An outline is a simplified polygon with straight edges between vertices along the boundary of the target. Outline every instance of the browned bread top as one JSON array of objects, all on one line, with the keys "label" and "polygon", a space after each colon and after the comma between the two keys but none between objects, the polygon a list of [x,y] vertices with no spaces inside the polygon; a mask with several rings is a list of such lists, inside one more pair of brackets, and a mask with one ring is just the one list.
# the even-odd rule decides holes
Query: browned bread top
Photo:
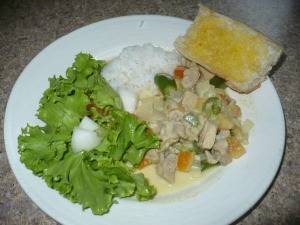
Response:
[{"label": "browned bread top", "polygon": [[261,33],[252,28],[247,25],[213,11],[202,4],[199,4],[199,12],[191,26],[187,30],[185,36],[179,36],[175,41],[174,45],[177,51],[182,54],[186,58],[199,64],[216,75],[226,80],[227,85],[233,89],[239,92],[247,93],[259,87],[261,82],[265,80],[268,73],[278,60],[283,51],[282,47]]}]

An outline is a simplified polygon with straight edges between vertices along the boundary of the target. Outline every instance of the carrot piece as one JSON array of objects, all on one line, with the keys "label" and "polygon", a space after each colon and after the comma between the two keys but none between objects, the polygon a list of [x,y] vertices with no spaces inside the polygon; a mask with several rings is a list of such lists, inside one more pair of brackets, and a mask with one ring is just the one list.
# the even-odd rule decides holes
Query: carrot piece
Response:
[{"label": "carrot piece", "polygon": [[151,164],[151,161],[149,159],[145,158],[143,158],[143,159],[139,166],[138,165],[138,169],[142,169],[147,166]]},{"label": "carrot piece", "polygon": [[180,171],[186,172],[190,170],[192,166],[194,158],[195,153],[193,152],[180,152],[178,156],[177,165],[177,169]]},{"label": "carrot piece", "polygon": [[177,66],[174,71],[173,73],[174,77],[181,79],[183,78],[184,72],[184,67],[182,66]]}]

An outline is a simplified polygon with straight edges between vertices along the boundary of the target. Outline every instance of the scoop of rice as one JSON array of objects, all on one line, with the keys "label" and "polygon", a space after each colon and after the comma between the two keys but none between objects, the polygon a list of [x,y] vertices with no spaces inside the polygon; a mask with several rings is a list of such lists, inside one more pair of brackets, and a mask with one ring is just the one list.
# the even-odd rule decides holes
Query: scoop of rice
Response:
[{"label": "scoop of rice", "polygon": [[131,46],[124,48],[120,55],[108,63],[104,68],[101,73],[104,78],[110,83],[113,88],[117,90],[120,87],[125,87],[137,92],[149,86],[154,84],[154,75],[161,72],[172,74],[176,66],[180,64],[181,60],[180,56],[174,51],[166,51],[159,47],[155,47],[151,44],[145,44],[141,46],[137,45]]}]

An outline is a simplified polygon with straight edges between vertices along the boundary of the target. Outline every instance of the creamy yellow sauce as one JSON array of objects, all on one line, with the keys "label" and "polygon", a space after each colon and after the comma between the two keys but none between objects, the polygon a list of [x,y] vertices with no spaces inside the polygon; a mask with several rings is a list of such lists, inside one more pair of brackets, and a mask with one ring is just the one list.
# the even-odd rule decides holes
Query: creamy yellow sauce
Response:
[{"label": "creamy yellow sauce", "polygon": [[189,172],[185,172],[177,171],[175,173],[175,181],[172,185],[158,175],[156,171],[156,165],[152,164],[152,165],[147,166],[144,168],[135,172],[139,173],[143,173],[149,183],[155,187],[158,195],[164,194],[171,193],[182,190],[185,188],[190,186],[198,181],[199,181],[199,179],[203,177],[202,172],[198,169],[193,169]]}]

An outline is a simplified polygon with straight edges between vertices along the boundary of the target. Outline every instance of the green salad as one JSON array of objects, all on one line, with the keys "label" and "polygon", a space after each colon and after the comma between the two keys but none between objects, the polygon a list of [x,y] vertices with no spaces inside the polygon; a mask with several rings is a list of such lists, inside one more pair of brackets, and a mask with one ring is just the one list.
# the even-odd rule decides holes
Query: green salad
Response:
[{"label": "green salad", "polygon": [[[140,201],[151,199],[156,193],[155,188],[148,184],[143,174],[134,172],[148,150],[154,148],[159,148],[160,140],[158,136],[148,129],[146,123],[137,119],[129,113],[123,110],[122,102],[120,97],[101,75],[101,71],[106,64],[105,61],[95,59],[89,54],[79,53],[76,57],[73,65],[66,70],[66,76],[53,77],[49,79],[50,87],[43,93],[36,116],[46,124],[42,126],[28,125],[22,129],[22,133],[18,138],[18,144],[21,162],[36,175],[42,177],[50,187],[56,189],[59,193],[73,202],[81,204],[83,209],[90,208],[94,214],[100,215],[108,212],[112,204],[116,202],[116,197],[125,198],[123,197],[135,196]],[[101,139],[100,145],[88,151],[83,150],[76,152],[72,151],[72,135],[74,127],[78,126],[84,117],[90,118],[100,126],[95,132]]]}]

